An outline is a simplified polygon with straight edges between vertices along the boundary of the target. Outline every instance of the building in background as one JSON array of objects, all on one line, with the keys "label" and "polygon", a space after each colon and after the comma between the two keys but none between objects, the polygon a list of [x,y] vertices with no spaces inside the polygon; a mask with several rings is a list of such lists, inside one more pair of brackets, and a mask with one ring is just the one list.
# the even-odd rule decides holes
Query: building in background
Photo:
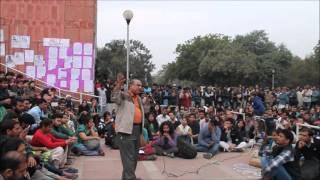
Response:
[{"label": "building in background", "polygon": [[[0,57],[1,63],[18,70],[24,72],[35,79],[39,79],[59,88],[68,90],[89,93],[93,91],[94,71],[94,62],[96,42],[97,4],[97,0],[0,0]],[[6,69],[2,64],[1,66],[2,71]]]}]

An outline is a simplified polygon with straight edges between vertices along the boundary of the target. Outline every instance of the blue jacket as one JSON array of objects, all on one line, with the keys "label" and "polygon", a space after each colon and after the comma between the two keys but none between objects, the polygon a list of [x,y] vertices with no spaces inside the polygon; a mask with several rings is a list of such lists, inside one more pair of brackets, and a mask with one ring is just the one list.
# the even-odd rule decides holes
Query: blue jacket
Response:
[{"label": "blue jacket", "polygon": [[202,146],[209,147],[209,143],[212,142],[217,143],[219,144],[221,136],[221,129],[219,127],[215,127],[213,131],[210,132],[208,128],[208,123],[206,123],[203,128],[201,128],[198,138],[198,144]]},{"label": "blue jacket", "polygon": [[265,107],[261,97],[257,96],[256,95],[253,102],[253,106],[255,114],[259,116],[263,115],[263,114],[265,111]]}]

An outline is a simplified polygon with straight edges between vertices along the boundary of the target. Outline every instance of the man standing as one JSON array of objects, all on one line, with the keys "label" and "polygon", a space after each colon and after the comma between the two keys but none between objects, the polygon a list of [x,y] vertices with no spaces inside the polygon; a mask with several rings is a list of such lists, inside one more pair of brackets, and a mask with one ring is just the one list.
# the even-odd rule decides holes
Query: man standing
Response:
[{"label": "man standing", "polygon": [[123,169],[122,174],[122,180],[136,180],[135,172],[137,164],[139,147],[140,145],[140,136],[142,132],[142,128],[144,124],[144,112],[142,103],[141,99],[139,95],[142,91],[142,84],[140,80],[134,79],[130,81],[129,87],[127,92],[120,91],[122,87],[125,81],[125,80],[123,75],[118,75],[116,84],[113,90],[111,100],[118,105],[115,124],[115,130],[117,134],[117,137]]}]

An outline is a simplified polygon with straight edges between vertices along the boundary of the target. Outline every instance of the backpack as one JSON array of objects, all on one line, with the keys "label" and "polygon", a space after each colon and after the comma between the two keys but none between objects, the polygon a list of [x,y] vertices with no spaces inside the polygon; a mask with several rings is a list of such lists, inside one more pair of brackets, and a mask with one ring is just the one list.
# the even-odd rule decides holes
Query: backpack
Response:
[{"label": "backpack", "polygon": [[183,138],[178,138],[177,141],[178,152],[177,152],[176,156],[180,157],[184,159],[192,159],[196,157],[197,155],[197,151],[195,147],[191,144],[190,144],[183,140]]}]

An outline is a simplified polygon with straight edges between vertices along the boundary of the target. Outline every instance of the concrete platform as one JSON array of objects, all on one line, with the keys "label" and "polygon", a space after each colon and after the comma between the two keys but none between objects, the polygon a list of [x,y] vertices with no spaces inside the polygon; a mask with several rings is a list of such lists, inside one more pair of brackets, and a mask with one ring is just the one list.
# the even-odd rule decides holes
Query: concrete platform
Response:
[{"label": "concrete platform", "polygon": [[[255,168],[247,165],[252,153],[249,152],[245,152],[241,153],[220,153],[210,160],[204,159],[202,156],[203,153],[198,153],[197,159],[187,160],[179,158],[158,157],[157,161],[139,161],[137,166],[136,175],[144,180],[168,180],[175,179],[184,180],[188,179],[197,180],[211,180],[215,179],[219,180],[246,179],[259,179],[260,169]],[[113,150],[103,145],[106,155],[105,157],[84,157],[86,156],[77,157],[74,163],[73,167],[78,168],[80,172],[79,177],[80,180],[114,180],[121,179],[122,168],[119,150]]]}]

